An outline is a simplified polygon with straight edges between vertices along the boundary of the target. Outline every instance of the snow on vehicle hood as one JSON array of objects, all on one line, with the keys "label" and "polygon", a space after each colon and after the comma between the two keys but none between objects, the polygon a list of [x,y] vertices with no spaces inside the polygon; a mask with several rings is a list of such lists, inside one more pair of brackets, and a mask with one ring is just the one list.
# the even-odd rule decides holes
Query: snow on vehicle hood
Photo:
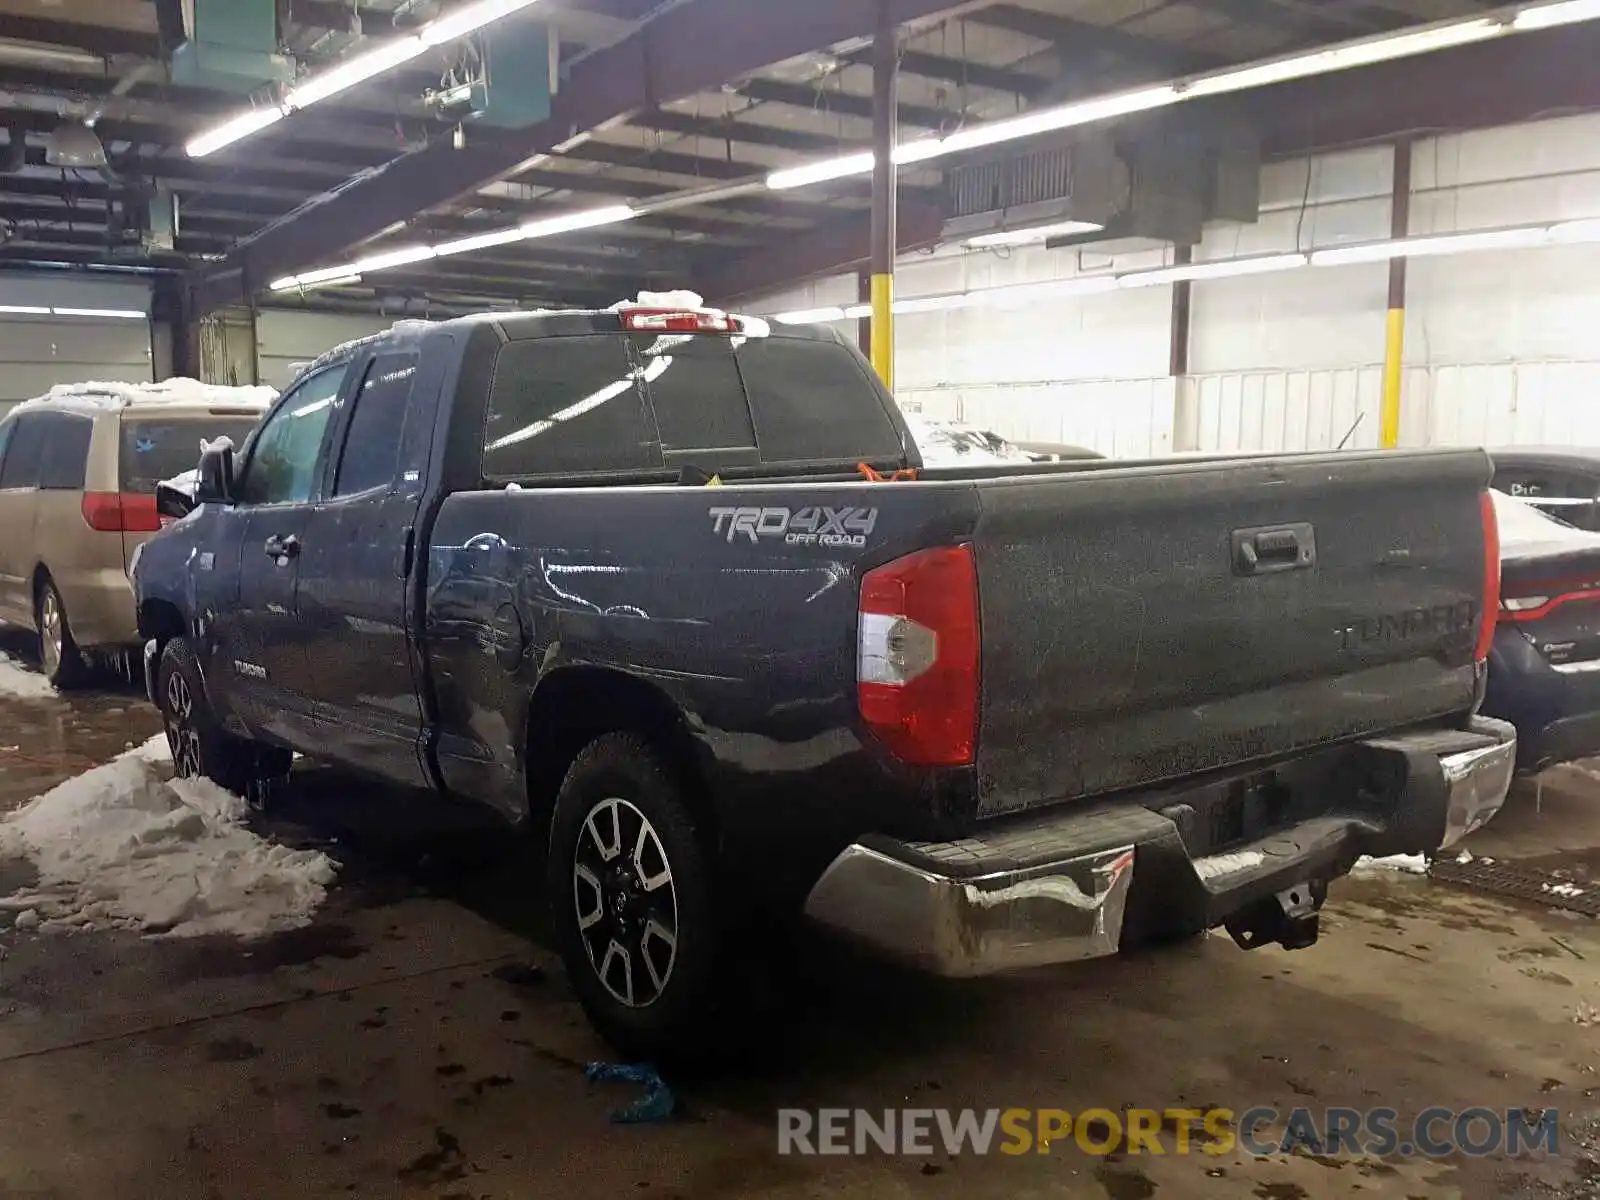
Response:
[{"label": "snow on vehicle hood", "polygon": [[914,414],[903,415],[927,467],[1013,463],[1030,463],[1034,460],[1024,451],[997,435],[956,422],[931,419]]}]

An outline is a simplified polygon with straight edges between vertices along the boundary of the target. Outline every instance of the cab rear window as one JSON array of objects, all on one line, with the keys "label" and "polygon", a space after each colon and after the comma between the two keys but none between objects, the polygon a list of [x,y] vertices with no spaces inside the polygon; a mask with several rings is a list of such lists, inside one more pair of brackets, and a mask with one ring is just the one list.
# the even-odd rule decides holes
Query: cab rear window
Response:
[{"label": "cab rear window", "polygon": [[228,436],[236,448],[241,448],[257,422],[247,418],[214,418],[175,420],[146,419],[128,420],[122,422],[119,458],[120,490],[126,493],[153,494],[159,482],[194,468],[198,464],[201,442]]}]

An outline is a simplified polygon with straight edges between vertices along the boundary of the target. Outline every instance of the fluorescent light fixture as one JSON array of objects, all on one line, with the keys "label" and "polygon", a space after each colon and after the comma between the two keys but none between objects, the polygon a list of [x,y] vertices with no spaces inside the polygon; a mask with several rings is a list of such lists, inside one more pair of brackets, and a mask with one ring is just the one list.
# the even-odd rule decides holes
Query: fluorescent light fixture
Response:
[{"label": "fluorescent light fixture", "polygon": [[421,29],[418,36],[427,46],[434,46],[463,37],[490,23],[529,7],[538,0],[479,0],[459,7],[440,17]]},{"label": "fluorescent light fixture", "polygon": [[1311,253],[1311,261],[1316,267],[1385,261],[1398,257],[1413,258],[1483,250],[1524,248],[1542,245],[1551,239],[1549,228],[1541,226],[1524,227],[1401,239],[1320,250]]},{"label": "fluorescent light fixture", "polygon": [[838,306],[816,308],[790,311],[777,314],[772,318],[775,322],[786,325],[826,323],[845,319],[845,309]]},{"label": "fluorescent light fixture", "polygon": [[1563,2],[1530,6],[1518,12],[1512,22],[1512,28],[1518,32],[1592,20],[1600,16],[1600,0],[1565,0]]},{"label": "fluorescent light fixture", "polygon": [[1304,253],[1286,253],[1217,261],[1177,265],[1169,267],[1131,272],[1116,276],[1117,287],[1134,288],[1184,281],[1192,281],[1253,275],[1295,269],[1307,265],[1308,255]]},{"label": "fluorescent light fixture", "polygon": [[287,113],[287,109],[281,106],[266,106],[245,112],[222,123],[191,139],[185,146],[186,153],[191,157],[204,157],[235,142],[250,136],[280,121]]},{"label": "fluorescent light fixture", "polygon": [[[437,256],[433,246],[415,245],[377,254],[357,261],[352,267],[346,268],[343,273],[362,273],[380,271],[431,259]],[[300,282],[325,282],[325,280],[312,280],[305,276],[300,276]]]},{"label": "fluorescent light fixture", "polygon": [[50,311],[54,316],[71,317],[119,319],[146,319],[148,315],[144,311],[134,310],[68,307],[53,307]]},{"label": "fluorescent light fixture", "polygon": [[387,40],[311,76],[289,89],[281,105],[259,108],[234,117],[192,139],[185,147],[190,157],[203,157],[264,129],[294,111],[301,110],[417,58],[435,46],[463,37],[497,20],[530,6],[538,0],[479,0],[464,5],[426,25],[418,33]]},{"label": "fluorescent light fixture", "polygon": [[528,236],[520,227],[513,227],[440,244],[434,247],[436,257],[470,253],[526,240]]},{"label": "fluorescent light fixture", "polygon": [[[937,153],[941,156],[1052,131],[1080,126],[1173,104],[1180,98],[1175,85],[1165,84],[1055,106],[1006,120],[975,125],[955,132],[939,140]],[[930,153],[922,157],[935,157]]]},{"label": "fluorescent light fixture", "polygon": [[759,193],[766,188],[765,180],[756,179],[722,185],[716,185],[672,193],[638,204],[635,211],[640,215],[650,215],[705,204],[716,203]]},{"label": "fluorescent light fixture", "polygon": [[1011,285],[966,293],[973,304],[1008,307],[1023,306],[1037,301],[1098,294],[1117,290],[1120,278],[1112,272],[1030,284]]},{"label": "fluorescent light fixture", "polygon": [[614,205],[594,209],[575,212],[525,222],[518,227],[525,238],[540,238],[580,230],[624,222],[639,215],[638,211],[627,205]]},{"label": "fluorescent light fixture", "polygon": [[1600,241],[1600,219],[1585,219],[1558,223],[1548,228],[1549,239],[1552,243],[1569,244]]},{"label": "fluorescent light fixture", "polygon": [[1423,54],[1496,36],[1505,30],[1504,23],[1491,19],[1474,19],[1435,26],[1412,32],[1381,36],[1202,76],[1180,85],[1180,94],[1185,99],[1236,92],[1349,68]]},{"label": "fluorescent light fixture", "polygon": [[978,235],[967,239],[965,245],[972,248],[998,247],[1028,244],[1047,240],[1051,237],[1102,231],[1103,225],[1093,222],[1067,220],[1027,228],[1003,231]]},{"label": "fluorescent light fixture", "polygon": [[766,187],[772,190],[786,190],[849,176],[870,173],[873,169],[876,156],[871,152],[862,152],[769,173],[766,179]]},{"label": "fluorescent light fixture", "polygon": [[317,281],[313,283],[298,285],[300,291],[309,291],[338,286],[345,286],[362,282],[362,277],[358,272],[345,275],[330,279]]},{"label": "fluorescent light fixture", "polygon": [[292,111],[308,107],[421,56],[429,47],[419,36],[410,36],[384,42],[370,50],[343,61],[325,71],[313,75],[291,89],[286,98],[286,107]]},{"label": "fluorescent light fixture", "polygon": [[0,315],[13,315],[46,316],[50,315],[51,309],[47,307],[19,305],[0,305]]}]

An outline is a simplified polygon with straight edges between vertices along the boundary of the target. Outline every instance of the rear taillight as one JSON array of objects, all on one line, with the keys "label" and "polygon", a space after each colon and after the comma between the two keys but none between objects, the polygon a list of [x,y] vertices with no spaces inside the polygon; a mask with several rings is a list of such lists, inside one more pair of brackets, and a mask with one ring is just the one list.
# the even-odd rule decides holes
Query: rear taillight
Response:
[{"label": "rear taillight", "polygon": [[1499,619],[1514,622],[1531,622],[1541,620],[1559,607],[1576,602],[1592,602],[1600,600],[1600,581],[1592,578],[1576,578],[1565,580],[1549,580],[1519,584],[1521,588],[1528,589],[1525,594],[1501,597]]},{"label": "rear taillight", "polygon": [[91,529],[103,532],[154,532],[163,527],[154,496],[129,493],[85,492],[82,502],[82,516]]},{"label": "rear taillight", "polygon": [[1487,491],[1480,494],[1480,508],[1482,527],[1484,561],[1483,574],[1482,611],[1475,660],[1481,662],[1487,661],[1494,637],[1500,598],[1500,549],[1497,517],[1491,493]]},{"label": "rear taillight", "polygon": [[971,546],[963,545],[921,551],[868,572],[862,582],[858,639],[858,707],[867,728],[900,760],[922,766],[962,766],[974,762],[977,733],[980,651],[977,579]]}]

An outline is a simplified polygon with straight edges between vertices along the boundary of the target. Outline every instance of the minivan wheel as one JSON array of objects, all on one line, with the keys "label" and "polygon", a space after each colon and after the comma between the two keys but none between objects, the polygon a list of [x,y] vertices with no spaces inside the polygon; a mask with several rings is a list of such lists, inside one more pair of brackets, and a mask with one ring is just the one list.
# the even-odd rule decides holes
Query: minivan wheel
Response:
[{"label": "minivan wheel", "polygon": [[158,664],[157,692],[164,728],[176,775],[181,778],[205,777],[257,807],[265,806],[289,773],[293,758],[288,751],[235,737],[222,729],[211,709],[197,660],[185,639],[176,638],[166,644]]},{"label": "minivan wheel", "polygon": [[551,822],[547,881],[553,929],[571,984],[596,1030],[626,1056],[660,1061],[698,1057],[709,1029],[720,937],[712,896],[711,862],[683,798],[682,786],[643,740],[631,734],[612,733],[595,740],[577,756],[560,790]]},{"label": "minivan wheel", "polygon": [[64,603],[52,579],[47,575],[40,581],[35,600],[35,623],[38,631],[40,659],[44,675],[53,686],[64,688],[78,684],[87,672],[87,664],[73,637]]}]

